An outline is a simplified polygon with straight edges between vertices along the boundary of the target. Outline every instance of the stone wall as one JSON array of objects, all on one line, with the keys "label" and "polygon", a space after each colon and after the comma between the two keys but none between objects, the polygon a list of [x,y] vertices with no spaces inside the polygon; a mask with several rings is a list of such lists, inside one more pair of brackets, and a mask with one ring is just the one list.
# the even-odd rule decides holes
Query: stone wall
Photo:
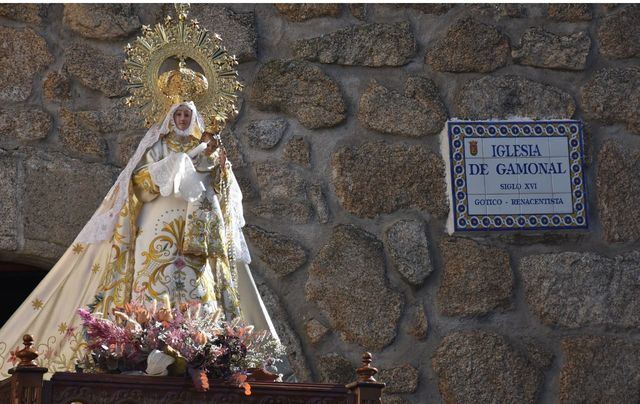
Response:
[{"label": "stone wall", "polygon": [[[254,261],[252,268],[300,379],[348,382],[364,348],[373,352],[390,403],[569,402],[619,403],[640,401],[640,222],[636,211],[640,205],[640,8],[636,5],[266,5],[193,6],[192,14],[206,27],[219,33],[240,61],[240,77],[246,85],[239,116],[223,137],[245,192],[247,230]],[[50,268],[92,213],[144,132],[140,118],[122,105],[125,87],[119,76],[124,44],[134,39],[142,24],[155,24],[166,10],[156,5],[0,5],[0,238],[0,258]],[[503,118],[516,115],[537,118],[577,118],[585,121],[591,227],[589,231],[445,236],[444,229],[448,206],[437,136],[447,118]]]}]

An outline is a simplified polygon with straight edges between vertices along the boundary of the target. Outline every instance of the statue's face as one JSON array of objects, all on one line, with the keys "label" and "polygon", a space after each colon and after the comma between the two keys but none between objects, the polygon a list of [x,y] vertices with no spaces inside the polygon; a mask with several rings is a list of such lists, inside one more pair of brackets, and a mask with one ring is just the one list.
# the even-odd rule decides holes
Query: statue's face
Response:
[{"label": "statue's face", "polygon": [[174,122],[176,127],[180,130],[186,130],[189,126],[191,122],[192,116],[192,112],[188,107],[181,106],[176,109],[173,116]]}]

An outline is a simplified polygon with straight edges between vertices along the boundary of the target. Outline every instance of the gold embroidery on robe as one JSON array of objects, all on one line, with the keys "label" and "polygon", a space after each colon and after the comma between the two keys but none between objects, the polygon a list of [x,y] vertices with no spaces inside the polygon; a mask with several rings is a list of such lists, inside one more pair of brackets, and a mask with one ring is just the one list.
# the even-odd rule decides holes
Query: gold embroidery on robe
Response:
[{"label": "gold embroidery on robe", "polygon": [[181,248],[184,231],[184,218],[178,217],[163,227],[160,233],[151,242],[141,256],[145,258],[135,275],[134,286],[137,293],[143,295],[147,300],[154,299],[160,300],[164,294],[169,294],[171,299],[175,303],[191,300],[200,300],[204,303],[211,301],[213,297],[211,285],[202,278],[206,261],[205,257],[189,255],[185,255]]},{"label": "gold embroidery on robe", "polygon": [[172,130],[164,139],[169,150],[176,152],[183,152],[185,153],[191,150],[195,147],[199,145],[200,142],[201,141],[192,136],[184,137],[176,135]]},{"label": "gold embroidery on robe", "polygon": [[98,292],[90,308],[93,311],[99,311],[108,316],[111,308],[116,307],[121,307],[130,300],[132,292],[132,282],[135,269],[134,253],[135,245],[135,236],[137,232],[136,219],[142,205],[133,193],[133,182],[130,186],[130,196],[120,212],[114,233],[112,237],[111,251],[106,262]]},{"label": "gold embroidery on robe", "polygon": [[225,239],[224,222],[218,201],[211,202],[204,194],[200,199],[187,205],[185,232],[183,243],[183,251],[187,253],[212,257],[221,257],[225,255]]},{"label": "gold embroidery on robe", "polygon": [[159,195],[160,191],[158,186],[154,184],[149,171],[146,167],[139,170],[134,173],[132,178],[133,186],[134,191],[137,197],[143,202],[148,202],[152,200]]}]

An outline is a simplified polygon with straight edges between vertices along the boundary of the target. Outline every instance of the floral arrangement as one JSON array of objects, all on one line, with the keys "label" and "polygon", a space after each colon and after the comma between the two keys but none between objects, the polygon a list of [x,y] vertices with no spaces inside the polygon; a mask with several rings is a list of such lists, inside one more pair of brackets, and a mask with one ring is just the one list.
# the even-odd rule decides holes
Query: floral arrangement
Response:
[{"label": "floral arrangement", "polygon": [[226,322],[222,320],[220,311],[213,313],[205,311],[199,302],[185,303],[172,309],[167,301],[162,307],[154,300],[149,308],[134,302],[113,310],[113,318],[106,318],[79,308],[78,313],[82,320],[87,347],[90,351],[93,363],[87,359],[81,367],[86,371],[121,373],[142,373],[153,375],[190,375],[197,389],[208,390],[208,378],[221,379],[231,382],[245,389],[245,394],[250,395],[250,387],[247,381],[247,374],[253,369],[265,369],[273,366],[284,352],[283,346],[266,331],[254,332],[253,327],[245,325],[237,320]]}]

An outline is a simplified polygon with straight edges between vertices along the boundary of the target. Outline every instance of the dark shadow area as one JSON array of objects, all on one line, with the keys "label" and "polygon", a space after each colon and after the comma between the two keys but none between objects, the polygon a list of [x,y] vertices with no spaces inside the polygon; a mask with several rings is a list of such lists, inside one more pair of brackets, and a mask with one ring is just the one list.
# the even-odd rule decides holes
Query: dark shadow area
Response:
[{"label": "dark shadow area", "polygon": [[4,325],[13,313],[28,296],[44,277],[47,273],[47,271],[28,265],[5,262],[0,262],[0,324]]}]

